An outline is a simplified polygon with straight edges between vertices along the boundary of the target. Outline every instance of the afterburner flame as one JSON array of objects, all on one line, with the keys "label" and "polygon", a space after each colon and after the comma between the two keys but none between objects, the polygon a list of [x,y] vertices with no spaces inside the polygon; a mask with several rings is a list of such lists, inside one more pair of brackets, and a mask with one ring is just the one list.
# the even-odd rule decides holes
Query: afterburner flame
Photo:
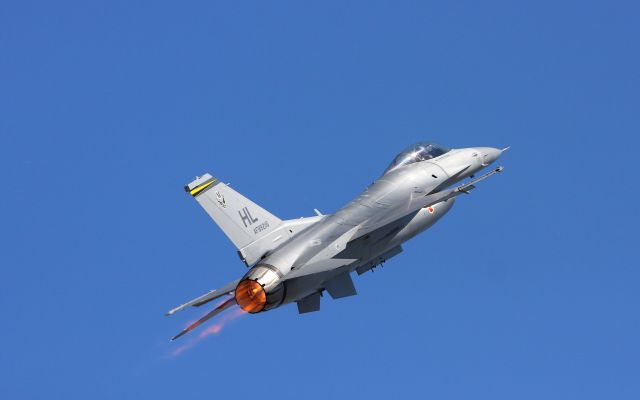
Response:
[{"label": "afterburner flame", "polygon": [[264,309],[266,302],[266,293],[263,287],[257,281],[251,280],[243,280],[237,285],[235,292],[236,303],[245,311],[251,313],[256,313],[261,311]]},{"label": "afterburner flame", "polygon": [[[220,333],[225,326],[229,323],[245,313],[242,309],[234,308],[231,313],[223,314],[217,322],[203,330],[198,336],[190,338],[191,340],[173,349],[168,355],[170,357],[175,357],[179,355],[193,347],[201,341],[211,335]],[[195,321],[189,321],[186,326],[190,325]]]},{"label": "afterburner flame", "polygon": [[208,327],[204,330],[198,335],[201,339],[206,337],[212,334],[217,334],[223,329],[225,325],[233,320],[239,316],[245,313],[242,309],[235,308],[231,313],[223,314],[221,318],[214,324]]}]

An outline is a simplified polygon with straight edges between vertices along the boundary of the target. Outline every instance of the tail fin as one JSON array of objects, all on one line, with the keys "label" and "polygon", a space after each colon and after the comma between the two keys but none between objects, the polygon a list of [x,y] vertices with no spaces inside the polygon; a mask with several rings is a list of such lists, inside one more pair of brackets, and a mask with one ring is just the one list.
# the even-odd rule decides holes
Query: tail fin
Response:
[{"label": "tail fin", "polygon": [[229,238],[239,250],[266,235],[279,227],[283,223],[280,219],[207,173],[185,186],[185,190],[192,195]]}]

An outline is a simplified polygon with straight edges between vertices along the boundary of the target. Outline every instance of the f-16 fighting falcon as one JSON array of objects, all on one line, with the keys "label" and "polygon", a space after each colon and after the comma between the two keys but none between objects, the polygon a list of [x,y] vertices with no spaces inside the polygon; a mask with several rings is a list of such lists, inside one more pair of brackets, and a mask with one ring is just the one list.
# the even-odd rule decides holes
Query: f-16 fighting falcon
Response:
[{"label": "f-16 fighting falcon", "polygon": [[[475,179],[477,172],[493,163],[506,149],[483,147],[452,149],[430,142],[421,142],[410,146],[398,154],[381,176],[358,196],[334,214],[324,216],[316,210],[316,216],[289,220],[281,220],[209,174],[199,177],[185,187],[234,244],[241,259],[250,269],[243,277],[175,308],[166,314],[171,315],[190,306],[198,307],[224,296],[232,296],[170,340],[175,340],[231,306],[236,304],[248,313],[264,312],[295,301],[299,313],[319,311],[321,294],[326,290],[333,299],[356,295],[351,276],[353,271],[360,275],[402,252],[403,243],[430,227],[449,211],[458,195],[470,193],[478,182],[503,170],[501,166]],[[456,183],[468,177],[472,180],[454,187]]]}]

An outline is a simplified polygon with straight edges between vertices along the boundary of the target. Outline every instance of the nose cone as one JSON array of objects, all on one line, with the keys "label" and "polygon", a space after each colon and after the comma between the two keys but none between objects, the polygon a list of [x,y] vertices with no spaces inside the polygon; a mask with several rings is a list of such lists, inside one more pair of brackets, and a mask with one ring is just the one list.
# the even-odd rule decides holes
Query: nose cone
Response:
[{"label": "nose cone", "polygon": [[503,151],[503,150],[495,148],[487,147],[481,147],[477,149],[480,154],[482,166],[484,167],[489,165],[499,158]]}]

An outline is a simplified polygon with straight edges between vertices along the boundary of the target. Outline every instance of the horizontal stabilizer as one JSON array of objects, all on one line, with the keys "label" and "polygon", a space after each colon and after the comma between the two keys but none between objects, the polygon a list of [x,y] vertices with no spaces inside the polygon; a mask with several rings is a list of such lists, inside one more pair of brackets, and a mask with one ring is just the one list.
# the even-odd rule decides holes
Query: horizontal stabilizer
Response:
[{"label": "horizontal stabilizer", "polygon": [[211,301],[231,293],[234,291],[239,281],[240,280],[236,280],[229,283],[221,288],[214,290],[212,290],[205,294],[195,299],[189,301],[167,312],[165,315],[169,316],[190,306],[198,307]]}]

